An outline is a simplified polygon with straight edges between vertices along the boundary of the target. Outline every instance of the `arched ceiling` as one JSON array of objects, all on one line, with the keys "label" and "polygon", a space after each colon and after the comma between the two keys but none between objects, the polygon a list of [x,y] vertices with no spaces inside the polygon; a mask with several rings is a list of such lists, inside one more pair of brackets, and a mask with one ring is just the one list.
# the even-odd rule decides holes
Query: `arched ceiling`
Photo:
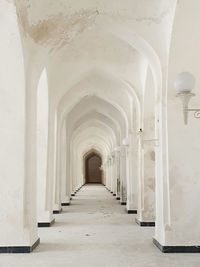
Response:
[{"label": "arched ceiling", "polygon": [[81,158],[83,155],[83,150],[84,152],[84,153],[91,149],[96,147],[100,150],[103,157],[103,160],[106,160],[108,155],[109,155],[111,149],[111,145],[108,139],[107,138],[107,134],[104,130],[103,132],[101,131],[99,132],[97,128],[93,127],[89,127],[89,128],[84,130],[84,133],[83,131],[81,135],[80,132],[78,135],[74,136],[73,142],[71,144],[71,154],[77,157]]},{"label": "arched ceiling", "polygon": [[109,126],[102,122],[97,120],[88,120],[88,121],[80,125],[73,133],[72,137],[73,139],[74,135],[78,134],[82,135],[83,132],[86,128],[87,130],[91,128],[95,128],[97,133],[102,133],[104,132],[105,137],[109,140],[112,147],[113,147],[117,145],[117,142],[115,134],[111,128]]},{"label": "arched ceiling", "polygon": [[75,122],[74,127],[72,127],[71,131],[73,132],[75,130],[81,125],[85,122],[88,121],[98,121],[110,127],[115,135],[116,139],[119,145],[121,140],[120,136],[121,137],[120,133],[120,129],[117,124],[108,117],[100,113],[96,112],[92,112],[92,114],[90,113],[86,114],[86,115],[81,117],[78,121]]},{"label": "arched ceiling", "polygon": [[[97,125],[88,125],[88,127],[83,127],[81,130],[81,131],[74,132],[70,145],[71,147],[72,148],[76,142],[81,140],[85,141],[88,135],[89,137],[90,135],[90,142],[95,144],[95,138],[97,137],[104,142],[104,146],[108,148],[108,150],[113,150],[116,145],[115,140],[113,140],[113,136],[112,136],[110,131],[106,128],[101,127],[101,128]],[[76,151],[75,149],[74,151]]]},{"label": "arched ceiling", "polygon": [[[102,122],[106,123],[115,131],[115,135],[118,136],[118,140],[119,142],[119,137],[125,137],[127,133],[128,129],[127,128],[126,119],[120,111],[107,102],[95,96],[88,96],[90,97],[86,97],[81,101],[67,114],[66,118],[66,122],[68,130],[69,136],[73,131],[73,130],[79,126],[86,121],[93,119],[94,120],[98,118],[100,121],[100,118]],[[99,114],[101,116],[94,116],[95,114]]]},{"label": "arched ceiling", "polygon": [[113,148],[121,142],[121,138],[127,137],[130,132],[136,131],[141,117],[145,88],[147,69],[152,72],[154,91],[162,96],[161,88],[163,75],[162,71],[166,67],[176,0],[84,0],[80,1],[68,0],[44,0],[40,1],[28,0],[18,0],[16,2],[25,54],[25,60],[35,68],[47,68],[49,91],[49,109],[51,114],[57,115],[58,127],[62,127],[64,120],[66,124],[66,133],[70,141],[71,153],[77,153],[95,145],[101,148],[106,147],[107,153],[111,153]]}]

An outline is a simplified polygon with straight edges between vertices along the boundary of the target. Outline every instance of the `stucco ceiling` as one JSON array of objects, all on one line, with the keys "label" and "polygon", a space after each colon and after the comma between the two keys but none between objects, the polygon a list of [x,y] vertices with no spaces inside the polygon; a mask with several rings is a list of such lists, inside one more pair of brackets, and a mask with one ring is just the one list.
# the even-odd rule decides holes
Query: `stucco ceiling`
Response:
[{"label": "stucco ceiling", "polygon": [[[44,0],[40,1],[30,0],[20,0],[16,1],[24,47],[31,55],[27,60],[29,64],[35,64],[34,69],[47,69],[50,108],[58,112],[58,116],[62,117],[61,121],[69,115],[72,109],[76,110],[81,101],[92,111],[97,111],[95,104],[98,96],[102,100],[101,107],[98,112],[102,115],[110,114],[112,118],[119,117],[119,111],[126,118],[123,123],[125,124],[123,135],[127,134],[134,124],[133,120],[139,111],[143,98],[147,69],[149,65],[155,79],[159,71],[158,55],[164,58],[169,37],[170,21],[174,3],[173,0],[99,0],[82,0],[78,1],[70,0]],[[87,121],[77,120],[80,124],[79,132],[81,136]],[[95,123],[95,119],[91,112],[86,115],[85,120]],[[102,131],[104,125],[100,123],[94,128]],[[103,120],[103,115],[99,117],[99,121]],[[88,101],[82,100],[89,96]],[[116,132],[115,137],[122,133]],[[111,113],[114,109],[116,114]],[[68,126],[72,128],[72,123]]]}]

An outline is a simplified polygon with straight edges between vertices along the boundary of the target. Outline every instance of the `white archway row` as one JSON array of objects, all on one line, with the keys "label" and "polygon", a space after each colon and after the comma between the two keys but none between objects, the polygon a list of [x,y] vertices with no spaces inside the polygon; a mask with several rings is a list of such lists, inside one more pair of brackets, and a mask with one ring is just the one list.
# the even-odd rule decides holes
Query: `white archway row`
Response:
[{"label": "white archway row", "polygon": [[[78,131],[80,132],[83,128],[94,124],[94,122],[99,122],[97,126],[107,128],[115,141],[115,142],[119,142],[119,132],[114,131],[119,129],[119,125],[117,125],[109,118],[104,115],[100,114],[92,113],[88,113],[86,117],[84,114],[80,114],[84,116],[76,122],[77,118],[73,117],[72,120],[74,124],[74,128],[70,123],[69,120],[66,120],[63,126],[62,135],[66,135],[65,139],[66,138],[65,142],[61,144],[61,152],[60,150],[62,161],[64,160],[65,162],[62,167],[61,170],[61,186],[63,193],[61,193],[61,202],[64,203],[69,203],[69,198],[70,193],[69,189],[69,185],[67,185],[67,180],[69,183],[70,171],[69,173],[70,165],[69,161],[71,154],[70,156],[70,151],[69,149],[71,141],[72,133],[73,135]],[[66,129],[71,129],[75,130],[71,133],[72,132]]]},{"label": "white archway row", "polygon": [[[146,217],[144,191],[148,196],[147,204],[151,203],[150,192],[145,191],[148,186],[149,178],[144,171],[148,169],[153,170],[152,163],[150,167],[143,154],[155,150],[156,180],[156,224],[155,239],[163,246],[193,246],[197,249],[199,245],[198,235],[200,231],[198,223],[191,223],[199,220],[198,209],[199,183],[196,178],[199,174],[198,153],[198,137],[199,127],[197,121],[191,123],[191,127],[186,129],[181,120],[172,88],[172,82],[177,73],[188,68],[198,78],[199,63],[198,54],[200,40],[198,32],[199,18],[198,14],[199,6],[199,0],[189,1],[183,0],[177,6],[174,23],[173,22],[175,8],[177,1],[167,1],[168,12],[163,16],[159,18],[159,23],[136,20],[127,23],[112,19],[108,16],[99,15],[93,29],[84,36],[87,38],[97,31],[113,40],[130,48],[133,54],[136,50],[138,62],[143,64],[135,66],[141,68],[139,82],[135,77],[130,80],[111,67],[104,68],[104,64],[85,64],[85,68],[80,64],[72,78],[64,67],[66,80],[60,80],[64,86],[57,86],[58,80],[50,83],[49,102],[49,135],[45,129],[43,143],[45,151],[42,156],[44,164],[40,174],[45,179],[46,148],[48,139],[48,156],[47,181],[60,181],[60,176],[65,177],[65,164],[61,155],[62,144],[67,144],[72,140],[70,156],[72,156],[74,178],[71,191],[75,189],[80,183],[79,179],[80,171],[75,171],[75,159],[79,161],[81,167],[81,158],[76,153],[83,153],[80,147],[84,146],[84,151],[92,145],[84,145],[83,133],[73,135],[79,125],[96,119],[108,125],[108,121],[112,119],[111,131],[106,131],[102,125],[93,125],[96,132],[100,131],[103,136],[96,136],[99,147],[107,146],[104,154],[112,160],[112,154],[116,146],[121,146],[123,138],[129,138],[129,146],[121,147],[120,163],[124,169],[120,176],[126,177],[127,189],[135,187],[139,179],[139,216],[141,220],[150,218],[152,213]],[[2,166],[0,173],[3,191],[1,196],[8,205],[2,207],[2,214],[1,243],[4,248],[12,245],[17,247],[22,245],[29,249],[37,241],[35,196],[36,188],[35,180],[37,173],[37,153],[36,132],[37,120],[37,84],[40,73],[41,64],[32,60],[32,55],[28,55],[28,50],[24,49],[24,54],[29,56],[24,60],[14,1],[8,1],[2,0],[0,6],[1,30],[0,55],[3,63],[0,67],[1,113],[1,152],[0,157]],[[90,116],[91,109],[81,117],[77,117],[76,123],[65,120],[74,107],[87,97],[99,98],[99,108],[94,111],[102,116]],[[144,146],[142,138],[149,138],[150,133],[158,142],[157,148]],[[105,119],[105,112],[100,107],[100,102],[105,106],[110,103],[112,113]],[[109,167],[109,177],[106,182],[109,188],[113,190],[112,178],[114,171]],[[151,119],[155,118],[155,123],[152,128],[147,122],[148,118],[148,109],[151,114]],[[153,8],[157,6],[162,9],[166,1],[154,1]],[[127,198],[121,201],[134,203],[130,190],[127,194],[131,199]],[[155,113],[152,106],[147,106],[147,96],[155,106]],[[150,91],[145,91],[146,86],[152,89],[155,99],[152,98]],[[140,128],[145,130],[142,137],[137,134]],[[17,196],[14,205],[10,196]],[[147,65],[149,68],[147,75],[147,85],[145,86]],[[11,223],[14,217],[16,221],[15,228]],[[193,102],[194,106],[198,104],[194,97]],[[184,153],[180,152],[184,142]],[[149,71],[152,76],[148,83]],[[49,59],[47,69],[51,69]],[[44,212],[45,199],[42,198]],[[85,137],[92,138],[88,132]],[[185,31],[188,35],[185,43]],[[128,209],[135,208],[129,204]],[[68,78],[70,83],[64,83]],[[78,139],[82,145],[78,146]],[[30,34],[28,25],[26,29]],[[82,107],[87,104],[85,100]],[[35,50],[40,49],[35,45]],[[190,9],[192,15],[188,15]],[[24,38],[24,44],[28,41]],[[10,219],[7,224],[6,218]],[[181,30],[183,26],[186,31]],[[47,197],[50,192],[48,188]],[[45,186],[43,182],[43,191]]]},{"label": "white archway row", "polygon": [[[61,126],[64,118],[62,109],[64,109],[64,115],[66,116],[69,111],[73,109],[74,105],[75,107],[80,101],[77,102],[77,99],[82,98],[83,98],[85,93],[84,90],[80,90],[79,92],[76,91],[70,90],[62,101],[58,109],[57,114],[59,114],[55,117],[58,117],[58,124],[59,125],[55,126],[56,121],[54,118],[54,122],[52,121],[51,125],[55,125],[54,127],[55,131],[51,131],[52,148],[51,149],[56,153],[53,153],[54,157],[52,157],[52,166],[54,166],[54,170],[51,171],[52,175],[53,173],[54,184],[58,183],[59,185],[59,176],[58,172],[56,175],[56,168],[59,169],[59,161],[60,160],[56,159],[56,155],[59,155],[59,150],[55,150],[56,148],[61,146],[56,142],[58,142],[61,129]],[[125,118],[121,120],[124,126],[120,128],[124,131],[128,132],[127,118],[123,112],[124,116],[119,112],[123,109],[118,105],[114,104],[115,107],[115,113],[119,108],[118,114],[118,118]],[[105,106],[108,101],[105,97],[106,96],[102,94],[102,101],[100,97],[96,98],[100,101],[98,105],[100,111],[104,113],[105,113],[103,106],[104,105],[100,105],[103,100]],[[113,102],[109,101],[111,107],[113,106]],[[111,115],[111,118],[113,114],[114,116],[114,110]],[[76,97],[74,97],[74,92],[76,95]],[[80,94],[80,96],[78,96],[78,92]],[[120,104],[119,98],[118,100],[119,104]],[[56,190],[53,191],[56,192]]]},{"label": "white archway row", "polygon": [[126,124],[126,117],[123,116],[118,109],[117,109],[111,104],[109,102],[102,99],[98,97],[92,96],[91,97],[87,97],[85,98],[76,105],[72,111],[72,112],[68,113],[67,117],[67,121],[69,136],[73,132],[74,128],[80,125],[81,125],[82,121],[93,118],[95,114],[100,114],[98,115],[102,117],[102,119],[107,120],[107,123],[110,123],[110,126],[114,127],[117,132],[119,143],[120,142],[119,138],[123,138],[126,134],[128,130]]},{"label": "white archway row", "polygon": [[[65,184],[65,180],[66,180],[65,176],[69,177],[69,164],[70,152],[69,154],[70,137],[72,130],[74,126],[72,125],[77,123],[77,121],[81,120],[81,116],[86,115],[85,118],[86,119],[88,115],[88,119],[90,114],[94,115],[93,109],[95,111],[102,112],[100,113],[104,114],[102,118],[109,120],[117,129],[122,129],[117,133],[118,135],[118,143],[122,131],[125,134],[124,130],[126,129],[125,124],[125,120],[119,111],[111,105],[104,101],[99,98],[93,97],[92,98],[88,97],[90,98],[85,98],[78,104],[73,108],[71,110],[68,114],[68,118],[65,122],[65,127],[62,127],[62,129],[67,128],[67,142],[66,149],[67,153],[65,153],[65,147],[63,144],[59,147],[63,149],[64,155],[63,152],[61,158],[65,157],[65,154],[67,155],[66,158],[67,164],[66,168],[64,167],[63,171],[60,172],[64,173],[67,169],[67,175],[62,175],[59,174],[56,178],[57,183],[60,184],[59,180],[60,176],[64,178],[63,185],[64,183],[64,188],[66,188]],[[121,124],[121,125],[115,121],[119,120],[120,118]],[[59,191],[58,193],[56,189],[53,191],[58,195],[59,195]],[[59,163],[57,161],[57,165],[60,170]],[[67,197],[66,201],[68,201],[69,197]],[[57,201],[58,203],[60,198],[58,198]],[[59,129],[58,134],[59,136],[60,131]],[[66,102],[66,107],[68,107],[67,103]],[[59,207],[55,208],[59,210]],[[54,182],[55,187],[53,188],[57,187],[56,186]],[[57,186],[58,189],[60,187],[58,186]],[[63,198],[62,203],[64,200]],[[70,101],[70,99],[67,100]],[[89,103],[86,102],[89,101]],[[57,152],[60,153],[60,151]]]},{"label": "white archway row", "polygon": [[[92,126],[86,126],[84,130],[84,127],[79,133],[75,133],[72,139],[70,147],[71,153],[71,161],[72,159],[70,166],[70,178],[71,176],[73,181],[73,178],[75,182],[74,185],[73,190],[76,190],[77,183],[76,180],[80,174],[82,178],[82,174],[81,172],[83,168],[83,159],[81,153],[77,153],[78,151],[78,144],[81,143],[85,144],[84,143],[87,139],[87,137],[90,141],[90,142],[94,144],[97,137],[98,137],[98,141],[99,140],[97,144],[101,141],[102,146],[104,145],[105,147],[109,152],[112,151],[115,144],[114,140],[112,140],[112,136],[110,136],[110,135],[107,128],[100,128],[96,126],[90,125]],[[104,162],[105,158],[104,154],[103,153],[102,157]],[[80,165],[76,167],[77,163],[81,164]],[[93,138],[96,137],[95,139]],[[78,171],[79,173],[76,172]]]}]

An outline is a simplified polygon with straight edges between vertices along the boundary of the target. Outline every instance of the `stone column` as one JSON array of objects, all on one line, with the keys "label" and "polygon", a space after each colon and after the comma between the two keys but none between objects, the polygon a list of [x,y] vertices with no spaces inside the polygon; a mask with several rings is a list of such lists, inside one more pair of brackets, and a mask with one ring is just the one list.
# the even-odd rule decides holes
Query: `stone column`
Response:
[{"label": "stone column", "polygon": [[127,156],[126,152],[126,148],[125,146],[121,146],[120,161],[120,201],[121,205],[126,205],[127,199],[127,160],[126,156]]},{"label": "stone column", "polygon": [[54,177],[53,190],[53,213],[56,214],[60,213],[62,211],[61,204],[61,170],[60,166],[61,158],[61,125],[57,123],[57,119],[56,117],[55,124],[55,129],[57,129],[55,137],[55,161],[54,170],[54,174],[53,179]]},{"label": "stone column", "polygon": [[117,194],[117,156],[116,152],[114,152],[113,157],[113,178],[114,182],[113,187],[113,196],[116,196]]},{"label": "stone column", "polygon": [[137,216],[136,221],[140,226],[155,226],[155,156],[154,147],[157,141],[153,139],[154,137],[153,135],[149,135],[147,130],[147,133],[141,132],[139,136],[140,162],[139,184],[138,191],[138,212]]},{"label": "stone column", "polygon": [[61,204],[62,206],[66,206],[70,205],[70,192],[69,177],[67,177],[67,172],[66,168],[67,160],[67,145],[66,140],[66,121],[64,120],[62,128],[61,143]]},{"label": "stone column", "polygon": [[112,153],[111,152],[110,161],[110,172],[111,186],[111,192],[113,195],[114,187],[114,157]]},{"label": "stone column", "polygon": [[137,205],[138,199],[137,201],[138,195],[138,153],[137,136],[134,134],[136,133],[133,133],[129,134],[129,145],[130,146],[126,147],[126,155],[128,163],[127,166],[129,173],[127,176],[127,202],[126,209],[128,213],[132,214],[136,214],[137,212]]},{"label": "stone column", "polygon": [[[48,83],[47,79],[46,70],[44,70],[42,74],[38,85],[37,92],[37,151],[37,219],[39,227],[46,227],[51,226],[54,221],[52,214],[52,183],[49,182],[47,169],[48,143],[48,104],[49,106],[48,99]],[[49,195],[49,191],[51,192]]]},{"label": "stone column", "polygon": [[[27,81],[27,92],[25,86],[24,65],[24,61],[15,5],[14,1],[0,0],[0,7],[0,67],[0,119],[1,123],[0,128],[0,184],[1,188],[0,215],[0,253],[17,253],[21,252],[26,253],[30,252],[36,247],[39,242],[37,231],[36,208],[36,176],[32,177],[36,174],[36,141],[33,133],[36,129],[36,105],[36,88],[30,92],[32,80]],[[31,98],[31,92],[34,99]]]},{"label": "stone column", "polygon": [[106,162],[106,186],[108,190],[111,190],[110,181],[111,181],[110,176],[110,161],[109,156]]},{"label": "stone column", "polygon": [[116,152],[116,199],[119,200],[120,200],[120,152],[121,154],[120,149],[120,147],[118,147],[118,150]]}]

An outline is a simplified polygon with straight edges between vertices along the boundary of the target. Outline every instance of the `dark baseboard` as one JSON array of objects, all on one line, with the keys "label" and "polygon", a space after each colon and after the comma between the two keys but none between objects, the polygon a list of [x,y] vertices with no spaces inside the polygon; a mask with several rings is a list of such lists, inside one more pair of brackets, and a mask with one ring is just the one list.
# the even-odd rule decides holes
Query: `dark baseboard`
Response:
[{"label": "dark baseboard", "polygon": [[69,206],[71,204],[68,202],[66,203],[61,203],[61,206]]},{"label": "dark baseboard", "polygon": [[114,194],[113,192],[113,196],[116,196],[115,192]]},{"label": "dark baseboard", "polygon": [[161,252],[166,253],[200,253],[200,246],[162,246],[157,240],[153,238],[153,242],[155,245],[155,246],[159,248]]},{"label": "dark baseboard", "polygon": [[126,205],[126,202],[122,202],[119,204],[123,205]]},{"label": "dark baseboard", "polygon": [[116,200],[120,200],[120,197],[116,197]]},{"label": "dark baseboard", "polygon": [[38,238],[38,240],[31,246],[14,246],[4,247],[0,247],[0,253],[30,253],[38,246],[40,242],[40,238]]},{"label": "dark baseboard", "polygon": [[138,225],[142,227],[155,227],[155,222],[145,222],[147,221],[143,222],[145,221],[140,221],[136,218],[135,220]]},{"label": "dark baseboard", "polygon": [[62,208],[59,210],[53,210],[53,214],[60,214],[62,212]]},{"label": "dark baseboard", "polygon": [[127,213],[130,214],[137,214],[137,210],[127,210],[126,208]]},{"label": "dark baseboard", "polygon": [[40,222],[38,223],[38,227],[48,227],[52,226],[55,222],[55,219],[54,219],[50,222]]}]

